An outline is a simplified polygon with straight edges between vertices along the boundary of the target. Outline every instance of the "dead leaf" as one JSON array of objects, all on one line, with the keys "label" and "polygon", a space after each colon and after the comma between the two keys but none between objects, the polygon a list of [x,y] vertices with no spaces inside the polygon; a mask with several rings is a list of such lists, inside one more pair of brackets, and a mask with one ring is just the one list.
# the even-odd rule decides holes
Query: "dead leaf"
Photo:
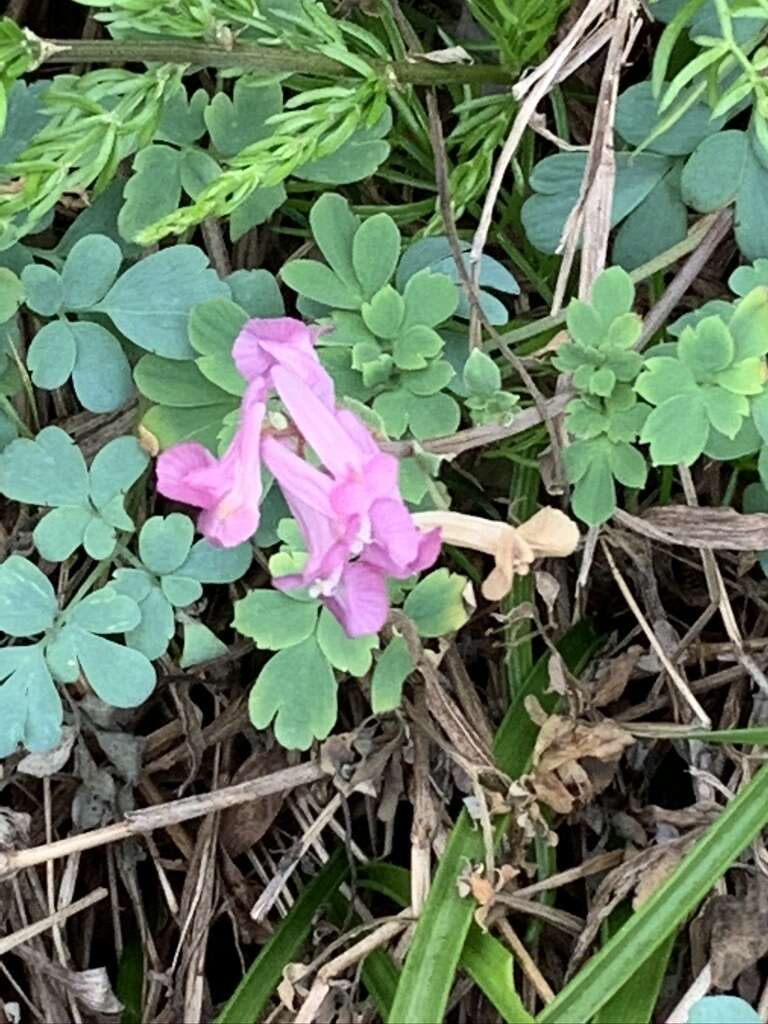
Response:
[{"label": "dead leaf", "polygon": [[646,870],[642,872],[636,885],[632,906],[636,910],[664,883],[681,861],[684,851],[679,845],[668,844],[657,848],[658,853]]},{"label": "dead leaf", "polygon": [[411,62],[420,61],[427,61],[431,63],[444,64],[470,64],[474,63],[473,58],[464,47],[458,45],[450,47],[419,54],[415,54],[408,58]]},{"label": "dead leaf", "polygon": [[754,552],[768,548],[768,513],[743,514],[729,507],[706,508],[683,505],[670,505],[648,509],[641,518],[622,512],[616,514],[615,518],[618,523],[655,540],[685,547]]},{"label": "dead leaf", "polygon": [[534,573],[535,589],[544,602],[550,622],[551,620],[555,605],[560,592],[560,584],[554,576],[544,570],[539,570]]},{"label": "dead leaf", "polygon": [[17,765],[17,772],[39,778],[48,777],[55,774],[61,770],[69,759],[77,735],[75,730],[70,726],[64,725],[61,730],[61,739],[55,747],[47,751],[27,754]]},{"label": "dead leaf", "polygon": [[559,654],[552,654],[547,665],[548,670],[549,682],[547,692],[554,693],[564,696],[568,693],[568,686],[564,667],[562,659]]},{"label": "dead leaf", "polygon": [[[231,857],[237,857],[254,846],[269,829],[282,806],[284,794],[280,792],[225,810],[221,816],[220,836],[223,847]],[[252,753],[235,773],[232,780],[233,784],[251,780],[281,769],[287,766],[286,755],[280,747],[272,751]]]},{"label": "dead leaf", "polygon": [[711,904],[712,923],[710,953],[713,985],[724,990],[732,989],[739,975],[754,964],[768,952],[768,885],[761,876],[749,880],[747,892],[744,896],[723,895],[714,897]]},{"label": "dead leaf", "polygon": [[573,719],[558,715],[546,716],[537,701],[529,699],[524,703],[529,715],[540,728],[532,758],[532,772],[519,781],[539,801],[561,814],[569,814],[578,806],[583,806],[610,783],[616,765],[625,749],[635,742],[633,736],[609,719],[594,723]]},{"label": "dead leaf", "polygon": [[633,645],[624,652],[615,657],[608,660],[600,667],[597,678],[592,685],[592,692],[591,705],[596,708],[608,705],[619,699],[622,695],[643,652],[643,648],[638,645]]}]

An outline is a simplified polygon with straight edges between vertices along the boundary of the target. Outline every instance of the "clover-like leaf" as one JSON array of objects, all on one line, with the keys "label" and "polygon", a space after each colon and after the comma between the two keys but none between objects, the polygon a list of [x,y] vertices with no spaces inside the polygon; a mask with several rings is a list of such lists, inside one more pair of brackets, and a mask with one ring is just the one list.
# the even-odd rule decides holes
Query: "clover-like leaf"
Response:
[{"label": "clover-like leaf", "polygon": [[31,752],[41,752],[53,748],[60,740],[63,717],[62,704],[44,657],[42,644],[0,648],[0,757],[10,756],[21,745]]},{"label": "clover-like leaf", "polygon": [[91,309],[101,300],[115,281],[123,260],[123,253],[114,240],[102,234],[89,234],[79,239],[68,252],[61,275],[64,308],[74,311]]},{"label": "clover-like leaf", "polygon": [[616,504],[616,492],[613,472],[611,466],[610,445],[604,437],[594,440],[579,440],[568,446],[563,453],[563,457],[569,480],[574,486],[572,497],[573,511],[582,521],[591,526],[597,526],[607,521],[614,512]]},{"label": "clover-like leaf", "polygon": [[409,594],[403,606],[405,613],[413,622],[420,636],[425,637],[438,637],[457,631],[467,620],[468,614],[463,595],[468,581],[461,575],[450,573],[446,567],[435,571],[423,578]]},{"label": "clover-like leaf", "polygon": [[27,637],[43,632],[51,627],[58,609],[55,592],[48,578],[30,560],[18,555],[10,555],[0,566],[0,630],[14,637]]},{"label": "clover-like leaf", "polygon": [[324,740],[335,724],[337,715],[337,687],[335,678],[327,660],[313,636],[300,643],[278,652],[263,666],[250,693],[249,712],[251,721],[256,728],[265,729],[274,718],[274,734],[280,744],[289,749],[307,750],[315,739]]},{"label": "clover-like leaf", "polygon": [[402,636],[395,635],[381,654],[374,669],[371,686],[371,705],[374,713],[379,714],[396,708],[401,704],[403,684],[413,668],[413,661],[406,642]]},{"label": "clover-like leaf", "polygon": [[78,505],[88,500],[88,471],[82,455],[76,445],[66,432],[57,427],[51,426],[40,431],[34,440],[21,438],[8,445],[0,457],[0,490],[9,498],[23,503],[47,506]]},{"label": "clover-like leaf", "polygon": [[192,245],[176,245],[152,254],[132,266],[120,276],[95,309],[109,316],[117,328],[131,341],[142,348],[173,359],[187,359],[194,355],[187,339],[188,314],[195,305],[209,298],[229,296],[229,289],[209,266],[207,257],[203,251]]},{"label": "clover-like leaf", "polygon": [[301,296],[328,307],[352,310],[359,310],[364,299],[361,290],[348,284],[329,268],[317,260],[295,259],[284,265],[280,273],[282,281]]},{"label": "clover-like leaf", "polygon": [[266,83],[252,80],[245,76],[236,81],[231,99],[223,92],[218,93],[204,111],[204,120],[216,149],[222,156],[233,156],[254,143],[272,134],[273,128],[268,122],[271,117],[282,111],[282,89],[276,81]]},{"label": "clover-like leaf", "polygon": [[149,660],[140,652],[107,639],[76,625],[68,625],[61,631],[75,652],[83,673],[95,693],[104,701],[114,707],[129,708],[138,706],[150,695],[156,684],[155,672]]},{"label": "clover-like leaf", "polygon": [[401,236],[395,221],[387,214],[381,213],[368,218],[362,223],[355,233],[352,244],[352,257],[355,276],[361,287],[366,299],[370,299],[391,280],[400,256]]},{"label": "clover-like leaf", "polygon": [[177,210],[180,204],[182,191],[181,178],[181,152],[177,149],[163,144],[153,144],[140,151],[134,159],[133,172],[124,189],[125,201],[118,218],[119,229],[125,238],[133,240],[148,226]]},{"label": "clover-like leaf", "polygon": [[316,638],[320,648],[332,666],[336,669],[356,677],[363,677],[369,670],[372,663],[372,650],[378,646],[378,636],[374,634],[349,638],[336,617],[323,607],[318,621]]},{"label": "clover-like leaf", "polygon": [[390,144],[384,140],[392,125],[392,114],[388,107],[377,122],[370,127],[358,129],[338,148],[329,154],[311,161],[292,172],[294,176],[301,179],[324,184],[349,184],[371,176],[388,157],[390,150]]},{"label": "clover-like leaf", "polygon": [[235,602],[234,628],[243,635],[252,638],[258,648],[277,651],[294,646],[313,634],[317,623],[318,605],[314,603],[296,601],[276,589],[253,590],[243,598]]},{"label": "clover-like leaf", "polygon": [[473,349],[465,364],[463,372],[463,381],[468,393],[473,396],[486,396],[492,394],[501,388],[501,374],[499,368],[490,356],[478,349]]},{"label": "clover-like leaf", "polygon": [[156,516],[147,520],[143,526],[139,535],[139,554],[144,565],[153,573],[160,575],[172,573],[180,568],[187,558],[193,543],[194,527],[190,517],[179,513],[173,513],[165,517]]},{"label": "clover-like leaf", "polygon": [[710,421],[704,396],[698,390],[668,398],[650,413],[645,423],[641,436],[641,442],[650,444],[652,461],[656,465],[691,465],[701,454],[706,444],[710,428]]},{"label": "clover-like leaf", "polygon": [[185,623],[183,634],[183,648],[179,663],[180,667],[185,670],[196,665],[221,657],[227,653],[227,647],[209,628],[199,622],[193,620]]}]

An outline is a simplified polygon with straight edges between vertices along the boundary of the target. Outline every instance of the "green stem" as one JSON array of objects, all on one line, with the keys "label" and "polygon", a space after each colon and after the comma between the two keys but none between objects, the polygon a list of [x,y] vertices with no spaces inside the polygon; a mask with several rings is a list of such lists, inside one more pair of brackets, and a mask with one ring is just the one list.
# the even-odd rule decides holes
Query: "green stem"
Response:
[{"label": "green stem", "polygon": [[33,437],[34,435],[17,411],[10,400],[6,395],[0,394],[0,408],[4,413],[15,425],[22,436],[29,438]]},{"label": "green stem", "polygon": [[[236,67],[268,74],[284,72],[332,77],[350,77],[350,68],[343,63],[321,54],[283,48],[239,45],[231,48],[184,40],[41,40],[43,63],[166,63],[224,68]],[[425,85],[456,84],[513,83],[514,78],[508,70],[498,65],[486,64],[471,65],[408,61],[390,62],[371,60],[369,66],[393,87],[404,84]]]}]

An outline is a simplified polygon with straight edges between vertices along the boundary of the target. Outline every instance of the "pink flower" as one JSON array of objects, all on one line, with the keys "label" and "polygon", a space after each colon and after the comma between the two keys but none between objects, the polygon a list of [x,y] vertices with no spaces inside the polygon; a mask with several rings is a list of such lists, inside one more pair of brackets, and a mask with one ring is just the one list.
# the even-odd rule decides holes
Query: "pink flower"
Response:
[{"label": "pink flower", "polygon": [[271,386],[271,372],[276,367],[283,367],[296,375],[324,404],[334,407],[334,388],[333,381],[320,363],[315,348],[318,330],[312,330],[299,320],[284,317],[268,319],[253,318],[247,322],[234,343],[232,354],[238,372],[249,382],[261,378],[267,386]]},{"label": "pink flower", "polygon": [[235,546],[251,537],[259,525],[261,493],[261,432],[265,411],[265,390],[260,380],[249,384],[242,402],[238,428],[224,455],[217,459],[203,445],[193,442],[176,444],[160,455],[157,462],[157,483],[159,492],[169,498],[200,508],[197,528],[213,544],[225,547]]},{"label": "pink flower", "polygon": [[308,558],[301,574],[274,581],[282,589],[308,585],[310,593],[322,599],[339,619],[350,636],[379,631],[386,619],[388,605],[386,577],[405,578],[433,564],[440,550],[440,530],[423,533],[417,529],[398,492],[398,460],[382,452],[364,425],[348,410],[331,410],[291,372],[280,367],[272,371],[273,382],[296,427],[327,469],[328,474],[308,463],[276,439],[264,439],[263,460],[275,477],[308,545]]}]

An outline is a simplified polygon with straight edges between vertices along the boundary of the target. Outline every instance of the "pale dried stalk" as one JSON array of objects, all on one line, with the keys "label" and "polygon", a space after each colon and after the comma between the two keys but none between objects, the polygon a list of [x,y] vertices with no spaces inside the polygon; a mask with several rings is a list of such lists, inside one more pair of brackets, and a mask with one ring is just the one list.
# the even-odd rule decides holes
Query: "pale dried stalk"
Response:
[{"label": "pale dried stalk", "polygon": [[319,970],[308,995],[295,1017],[295,1024],[313,1024],[330,989],[330,982],[350,968],[361,961],[373,951],[388,943],[407,927],[410,922],[410,909],[402,913],[408,917],[388,921],[354,945],[326,964]]},{"label": "pale dried stalk", "polygon": [[[603,18],[612,0],[590,0],[565,37],[545,61],[512,90],[517,99],[524,97],[507,139],[497,160],[470,251],[469,266],[471,280],[477,283],[479,266],[491,226],[495,206],[507,171],[530,120],[541,101],[551,89],[564,65],[571,59],[580,40],[597,20]],[[592,54],[590,49],[580,56],[580,64]]]},{"label": "pale dried stalk", "polygon": [[506,919],[500,919],[497,923],[498,928],[524,973],[539,996],[545,1004],[551,1003],[555,997],[555,993],[549,985],[513,928]]},{"label": "pale dried stalk", "polygon": [[105,827],[32,848],[0,853],[0,878],[20,870],[83,851],[176,824],[244,803],[315,782],[324,777],[325,773],[317,761],[313,760],[297,766],[275,772],[258,779],[250,780],[206,794],[191,796],[129,813],[124,820]]},{"label": "pale dried stalk", "polygon": [[679,693],[705,729],[711,729],[711,720],[679,672],[672,663],[641,610],[616,564],[606,543],[600,542],[613,576],[628,605]]},{"label": "pale dried stalk", "polygon": [[58,910],[41,920],[28,925],[10,935],[0,939],[0,956],[5,955],[19,945],[59,925],[69,918],[77,914],[103,899],[108,895],[108,889],[101,887],[63,909]]},{"label": "pale dried stalk", "polygon": [[712,985],[711,966],[707,963],[683,997],[667,1019],[666,1024],[687,1024],[691,1007],[708,993]]},{"label": "pale dried stalk", "polygon": [[622,849],[594,856],[578,866],[558,873],[530,885],[515,890],[514,895],[518,897],[530,897],[544,891],[550,891],[571,883],[617,866],[624,859],[625,853]]}]

